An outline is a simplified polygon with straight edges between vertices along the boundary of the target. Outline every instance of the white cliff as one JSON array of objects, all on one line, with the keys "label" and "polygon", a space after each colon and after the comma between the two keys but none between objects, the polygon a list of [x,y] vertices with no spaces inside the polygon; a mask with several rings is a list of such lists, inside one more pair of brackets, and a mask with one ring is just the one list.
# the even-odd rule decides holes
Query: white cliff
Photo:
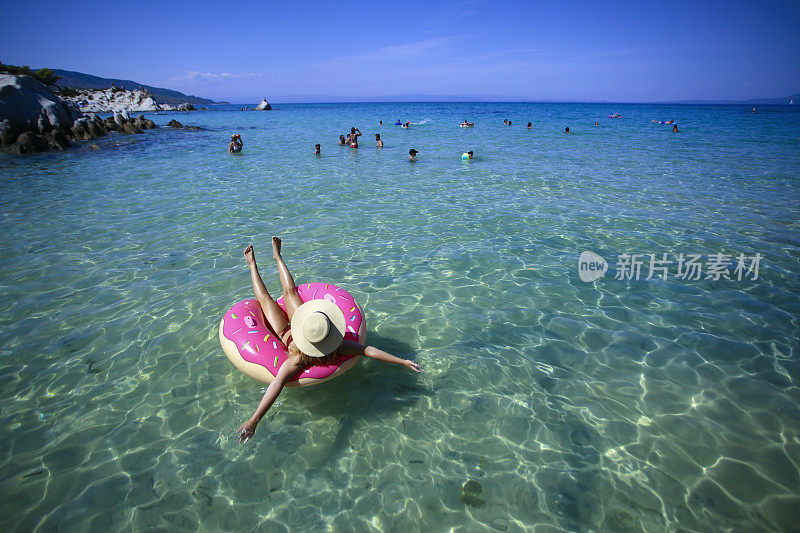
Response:
[{"label": "white cliff", "polygon": [[138,89],[130,91],[117,88],[111,88],[103,90],[81,89],[77,90],[77,96],[62,96],[62,99],[75,103],[82,112],[111,113],[124,111],[131,112],[158,111],[171,111],[179,108],[168,104],[158,104],[147,89]]}]

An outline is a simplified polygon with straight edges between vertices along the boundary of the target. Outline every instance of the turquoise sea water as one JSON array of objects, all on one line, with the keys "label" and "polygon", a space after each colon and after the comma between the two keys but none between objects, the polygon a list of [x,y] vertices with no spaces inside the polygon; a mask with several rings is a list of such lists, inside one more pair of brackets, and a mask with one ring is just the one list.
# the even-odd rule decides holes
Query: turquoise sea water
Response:
[{"label": "turquoise sea water", "polygon": [[[172,118],[205,128],[197,132],[157,130],[138,136],[113,135],[63,153],[0,158],[0,526],[13,531],[196,531],[644,531],[793,530],[800,519],[800,111],[785,107],[693,106],[537,104],[278,105],[273,112],[243,112],[229,108],[190,114],[148,115],[162,126]],[[265,387],[240,374],[225,358],[217,339],[217,322],[231,304],[252,295],[242,249],[252,242],[269,291],[280,294],[268,240],[273,233],[284,238],[284,256],[297,281],[332,281],[349,290],[366,309],[369,343],[424,364],[424,374],[366,359],[332,383],[284,391],[247,445],[237,445],[234,431],[254,411]],[[646,281],[648,256],[640,280],[613,279],[621,254],[761,255],[758,277],[695,280],[656,276]],[[593,250],[612,265],[604,278],[587,284],[578,276],[578,254]],[[365,132],[358,151],[334,144],[353,125]],[[231,132],[240,132],[246,147],[239,157],[225,153]],[[681,132],[649,121],[675,119]],[[415,123],[408,131],[391,125],[398,119]],[[407,162],[409,148],[420,150],[418,163]],[[386,148],[375,148],[373,133],[381,133]],[[477,158],[464,163],[460,154],[471,148]],[[477,124],[469,130],[457,127],[465,118]]]}]

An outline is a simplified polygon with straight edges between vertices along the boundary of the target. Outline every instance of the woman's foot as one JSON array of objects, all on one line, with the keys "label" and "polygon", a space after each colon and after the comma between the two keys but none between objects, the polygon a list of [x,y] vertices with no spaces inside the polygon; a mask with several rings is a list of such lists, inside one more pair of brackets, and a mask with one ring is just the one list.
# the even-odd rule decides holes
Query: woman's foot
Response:
[{"label": "woman's foot", "polygon": [[252,245],[248,245],[248,246],[244,251],[244,255],[248,265],[251,265],[255,263],[254,250]]},{"label": "woman's foot", "polygon": [[282,242],[280,238],[275,236],[272,237],[273,254],[273,258],[276,260],[281,257],[281,246]]}]

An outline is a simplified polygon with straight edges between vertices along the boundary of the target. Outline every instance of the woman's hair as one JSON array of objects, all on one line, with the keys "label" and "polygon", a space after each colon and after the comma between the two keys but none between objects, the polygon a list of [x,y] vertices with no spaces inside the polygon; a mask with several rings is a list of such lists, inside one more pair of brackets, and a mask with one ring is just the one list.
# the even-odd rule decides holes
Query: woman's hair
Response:
[{"label": "woman's hair", "polygon": [[323,357],[313,357],[304,353],[297,347],[295,343],[291,343],[288,352],[289,357],[302,366],[319,366],[335,364],[337,358],[341,355],[342,347],[341,346],[329,354]]}]

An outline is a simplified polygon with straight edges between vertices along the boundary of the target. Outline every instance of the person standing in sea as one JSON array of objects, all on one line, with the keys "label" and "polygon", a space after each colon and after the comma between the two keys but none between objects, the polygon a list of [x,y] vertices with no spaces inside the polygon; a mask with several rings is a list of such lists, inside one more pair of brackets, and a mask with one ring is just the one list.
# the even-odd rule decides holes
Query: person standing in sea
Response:
[{"label": "person standing in sea", "polygon": [[351,148],[358,148],[358,137],[362,135],[359,129],[353,126],[349,135],[349,144]]},{"label": "person standing in sea", "polygon": [[231,138],[231,142],[230,143],[228,152],[231,154],[241,152],[243,146],[243,142],[239,134],[233,134]]}]

